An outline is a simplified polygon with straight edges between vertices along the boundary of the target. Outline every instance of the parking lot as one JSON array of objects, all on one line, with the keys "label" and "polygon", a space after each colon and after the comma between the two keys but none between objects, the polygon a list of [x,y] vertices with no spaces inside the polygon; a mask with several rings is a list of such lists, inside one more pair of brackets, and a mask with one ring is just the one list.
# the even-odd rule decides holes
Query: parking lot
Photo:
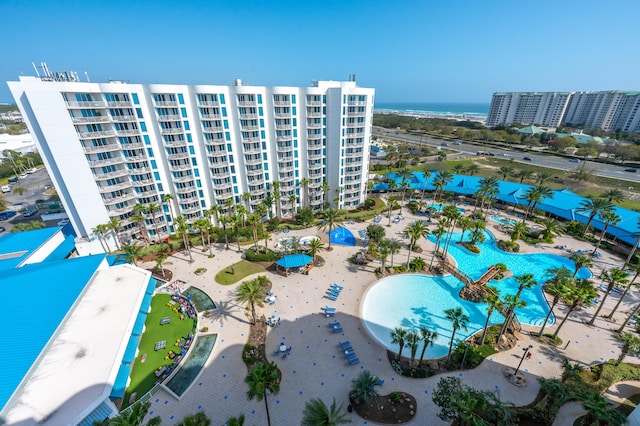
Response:
[{"label": "parking lot", "polygon": [[[7,210],[17,211],[17,215],[5,220],[0,220],[0,226],[5,228],[5,231],[0,234],[1,235],[11,230],[18,223],[40,220],[40,215],[46,211],[41,210],[36,212],[28,211],[38,202],[58,201],[56,196],[52,201],[51,195],[47,195],[45,192],[52,188],[52,182],[45,168],[41,167],[37,172],[30,174],[14,183],[9,184],[11,191],[2,194],[6,202]],[[24,188],[25,191],[21,194],[15,192],[15,188]],[[47,223],[48,226],[56,226],[55,220],[51,223]],[[61,204],[59,209],[63,211]],[[27,212],[27,217],[23,214]]]}]

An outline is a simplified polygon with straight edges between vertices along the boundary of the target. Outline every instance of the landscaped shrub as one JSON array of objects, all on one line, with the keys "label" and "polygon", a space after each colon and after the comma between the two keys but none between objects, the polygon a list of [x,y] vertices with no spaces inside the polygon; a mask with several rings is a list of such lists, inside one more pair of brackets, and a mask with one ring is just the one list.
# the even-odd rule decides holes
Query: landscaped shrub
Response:
[{"label": "landscaped shrub", "polygon": [[249,364],[255,362],[257,358],[257,349],[252,345],[248,343],[246,343],[243,349],[242,356],[244,362]]},{"label": "landscaped shrub", "polygon": [[519,252],[520,248],[519,244],[517,242],[509,240],[501,240],[497,242],[497,246],[501,249],[508,252],[512,252],[516,253]]},{"label": "landscaped shrub", "polygon": [[270,249],[262,247],[258,252],[253,248],[249,249],[245,251],[245,256],[246,260],[254,262],[265,262],[276,261],[279,257],[277,253]]}]

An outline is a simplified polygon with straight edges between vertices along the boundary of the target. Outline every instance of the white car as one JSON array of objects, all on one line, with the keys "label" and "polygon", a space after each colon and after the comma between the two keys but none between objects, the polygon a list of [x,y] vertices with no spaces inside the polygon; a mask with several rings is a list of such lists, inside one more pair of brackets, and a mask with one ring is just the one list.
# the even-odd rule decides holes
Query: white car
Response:
[{"label": "white car", "polygon": [[19,177],[19,179],[26,179],[28,175],[26,173],[22,173]]},{"label": "white car", "polygon": [[2,186],[1,191],[2,189],[2,193],[7,193],[11,191],[11,190],[10,186],[6,185],[4,186]]},{"label": "white car", "polygon": [[37,172],[38,170],[38,169],[34,167],[34,168],[30,169],[25,173],[29,174],[32,174]]}]

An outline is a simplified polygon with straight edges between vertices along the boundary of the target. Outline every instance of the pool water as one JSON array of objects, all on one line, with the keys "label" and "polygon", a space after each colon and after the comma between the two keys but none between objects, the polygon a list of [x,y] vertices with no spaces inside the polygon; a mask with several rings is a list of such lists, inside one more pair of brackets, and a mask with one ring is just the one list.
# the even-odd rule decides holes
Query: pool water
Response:
[{"label": "pool water", "polygon": [[505,226],[507,226],[515,224],[515,222],[514,220],[504,219],[500,217],[492,216],[488,218],[493,221],[501,224]]},{"label": "pool water", "polygon": [[187,357],[174,376],[170,378],[166,385],[169,389],[179,397],[186,391],[200,373],[213,348],[217,338],[217,334],[211,334],[197,337],[192,348]]},{"label": "pool water", "polygon": [[208,294],[198,288],[194,287],[189,287],[183,294],[190,294],[190,300],[194,305],[197,311],[200,312],[216,309],[216,305],[215,304],[208,295]]},{"label": "pool water", "polygon": [[[330,240],[332,244],[335,244],[347,246],[356,246],[356,240],[353,234],[345,227],[339,227],[331,230]],[[326,234],[329,235],[328,231]]]},{"label": "pool water", "polygon": [[[442,211],[446,205],[444,204],[430,204],[429,203],[428,208],[432,208],[437,211]],[[461,208],[457,207],[456,209],[460,212],[464,214],[465,210]]]}]

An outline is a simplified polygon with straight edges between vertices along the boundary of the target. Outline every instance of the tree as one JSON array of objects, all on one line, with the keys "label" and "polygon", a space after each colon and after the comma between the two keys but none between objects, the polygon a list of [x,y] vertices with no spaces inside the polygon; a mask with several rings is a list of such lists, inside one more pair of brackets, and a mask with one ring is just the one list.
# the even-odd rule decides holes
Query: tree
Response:
[{"label": "tree", "polygon": [[430,232],[436,238],[436,242],[429,267],[431,270],[436,255],[440,247],[441,242],[442,238],[446,233],[447,219],[441,220],[437,227]]},{"label": "tree", "polygon": [[553,237],[563,234],[565,230],[564,226],[558,221],[555,219],[551,218],[544,221],[543,226],[542,234],[543,239],[548,240],[553,240]]},{"label": "tree", "polygon": [[609,203],[619,202],[623,201],[625,197],[623,192],[621,190],[617,189],[611,189],[604,192],[600,195],[600,198],[604,198],[608,200]]},{"label": "tree", "polygon": [[605,237],[607,231],[610,225],[617,226],[621,220],[621,217],[612,210],[599,213],[599,218],[605,225],[605,226],[593,251],[592,254],[596,254],[604,237]]},{"label": "tree", "polygon": [[623,293],[620,297],[617,303],[613,309],[610,313],[604,316],[606,318],[612,318],[615,313],[626,296],[631,287],[635,284],[636,280],[640,274],[640,265],[636,264],[628,265],[635,273],[633,279],[626,285]]},{"label": "tree", "polygon": [[396,327],[390,334],[391,338],[391,344],[399,344],[399,349],[397,359],[400,360],[402,356],[402,352],[404,347],[406,343],[406,339],[408,331],[405,329],[400,327]]},{"label": "tree", "polygon": [[120,230],[122,226],[122,223],[119,219],[115,218],[111,218],[109,222],[106,224],[108,229],[114,233],[119,248],[123,246],[119,233],[119,229]]},{"label": "tree", "polygon": [[420,340],[420,336],[416,330],[409,330],[406,337],[406,343],[410,350],[410,365],[413,366],[415,359]]},{"label": "tree", "polygon": [[608,283],[605,294],[597,309],[591,320],[586,324],[593,325],[595,321],[606,301],[610,293],[616,286],[620,284],[624,284],[628,282],[627,275],[624,271],[614,268],[609,271],[603,271],[602,275],[604,280]]},{"label": "tree", "polygon": [[571,363],[566,357],[562,359],[561,364],[562,368],[561,381],[563,383],[570,379],[578,379],[580,373],[585,370],[580,364],[576,363]]},{"label": "tree", "polygon": [[418,365],[422,365],[423,360],[426,349],[434,344],[438,336],[437,332],[430,330],[423,326],[419,328],[420,335],[423,345]]},{"label": "tree", "polygon": [[427,168],[426,167],[423,169],[424,179],[422,191],[422,196],[420,197],[424,200],[426,188],[428,180],[431,176],[431,171]]},{"label": "tree", "polygon": [[392,239],[387,239],[383,240],[381,244],[385,246],[389,249],[389,253],[391,257],[391,267],[395,266],[394,265],[394,255],[398,253],[402,247],[400,243],[395,239],[391,238]]},{"label": "tree", "polygon": [[[144,425],[144,419],[147,415],[151,406],[151,401],[143,402],[135,403],[129,411],[125,413],[124,412],[115,417],[108,419],[107,424],[111,426],[139,426]],[[153,426],[160,425],[161,421],[160,417],[152,417],[146,424],[148,426]]]},{"label": "tree", "polygon": [[[640,243],[640,232],[639,232],[637,233],[636,234],[637,238],[633,245],[629,254],[626,260],[625,259],[625,264],[629,264],[631,260],[636,251],[638,246]],[[637,221],[637,227],[640,228],[640,216]]]},{"label": "tree", "polygon": [[160,240],[160,234],[158,224],[156,221],[156,213],[160,211],[161,210],[160,206],[154,203],[149,203],[146,207],[144,211],[147,213],[151,214],[156,234],[156,241],[159,242]]},{"label": "tree", "polygon": [[599,213],[611,211],[613,207],[613,205],[603,198],[598,198],[590,197],[587,199],[582,201],[576,211],[579,212],[589,213],[589,218],[582,233],[582,237],[584,237],[591,224],[593,220]]},{"label": "tree", "polygon": [[235,297],[236,302],[250,306],[252,317],[252,324],[256,324],[257,319],[255,305],[262,306],[265,293],[265,287],[260,280],[255,279],[247,281],[241,283],[236,290]]},{"label": "tree", "polygon": [[409,265],[410,257],[412,251],[415,247],[417,240],[421,237],[426,238],[429,232],[427,226],[421,221],[416,220],[404,229],[404,236],[410,239],[409,249],[408,253],[407,262],[407,266]]},{"label": "tree", "polygon": [[546,182],[552,178],[552,174],[549,173],[544,171],[540,171],[542,172],[537,172],[535,173],[536,177],[536,184],[538,185],[542,185]]},{"label": "tree", "polygon": [[241,224],[241,219],[240,215],[236,213],[231,216],[230,217],[230,225],[235,236],[238,248],[238,252],[241,252],[241,249],[239,235],[239,231]]},{"label": "tree", "polygon": [[635,306],[635,307],[630,313],[625,320],[621,325],[616,331],[617,333],[621,333],[625,330],[624,329],[630,320],[634,318],[640,309],[640,303]]},{"label": "tree", "polygon": [[126,255],[124,255],[127,260],[127,262],[132,263],[136,266],[137,266],[137,261],[140,257],[141,252],[140,247],[134,244],[128,244],[122,247],[122,248],[125,254]]},{"label": "tree", "polygon": [[108,226],[105,224],[99,224],[94,228],[93,227],[92,232],[97,233],[101,242],[105,245],[107,252],[111,252],[110,248],[107,241],[105,237],[105,233],[109,230]]},{"label": "tree", "polygon": [[621,351],[617,361],[618,364],[622,363],[625,357],[630,354],[632,355],[636,355],[640,354],[640,337],[637,336],[631,333],[625,333],[623,334],[615,334],[614,337],[618,342],[622,344]]},{"label": "tree", "polygon": [[166,204],[168,206],[170,214],[171,221],[173,222],[175,216],[174,214],[172,201],[176,198],[171,194],[165,194],[162,198],[162,202]]},{"label": "tree", "polygon": [[201,240],[202,246],[202,250],[204,251],[206,247],[207,241],[204,235],[209,233],[208,228],[209,230],[209,222],[210,221],[205,218],[200,218],[195,220],[193,225],[200,231]]},{"label": "tree", "polygon": [[245,379],[245,383],[249,384],[248,397],[251,401],[254,397],[259,401],[264,399],[267,418],[267,424],[270,426],[271,424],[268,402],[267,395],[279,393],[280,385],[280,378],[278,369],[275,363],[261,362],[254,365],[250,368],[248,376]]},{"label": "tree", "polygon": [[566,293],[568,284],[572,279],[571,273],[565,266],[560,268],[552,268],[547,271],[552,277],[545,285],[545,291],[553,297],[551,305],[548,313],[538,334],[542,336],[549,319],[552,314],[555,307]]},{"label": "tree", "polygon": [[376,389],[377,381],[376,377],[371,374],[368,370],[363,370],[357,378],[352,380],[353,387],[349,394],[351,399],[358,404],[362,403],[369,404],[372,399],[378,396],[378,393]]},{"label": "tree", "polygon": [[188,235],[189,226],[184,216],[179,216],[175,218],[176,230],[178,235],[182,237],[185,249],[189,256],[189,263],[193,263],[193,259],[191,251],[190,243]]},{"label": "tree", "polygon": [[324,244],[320,238],[313,238],[308,244],[309,253],[310,253],[314,260],[315,261],[317,253],[321,250],[324,249]]},{"label": "tree", "polygon": [[226,215],[222,215],[221,217],[220,215],[219,221],[223,228],[223,232],[225,240],[225,249],[229,251],[229,244],[227,230],[227,225],[231,222],[231,218],[230,217]]},{"label": "tree", "polygon": [[322,230],[323,232],[328,229],[329,237],[329,243],[328,250],[331,251],[331,235],[334,228],[343,226],[338,220],[338,211],[332,208],[328,208],[320,212],[319,217],[321,219],[321,223],[318,225],[318,229]]},{"label": "tree", "polygon": [[387,226],[391,226],[391,221],[392,211],[398,198],[397,196],[389,196],[387,200],[388,215],[389,221]]},{"label": "tree", "polygon": [[467,325],[469,322],[469,318],[464,312],[460,306],[455,308],[451,308],[444,311],[445,317],[448,320],[452,322],[452,333],[449,345],[449,350],[447,358],[447,364],[449,364],[452,352],[453,344],[456,333],[458,329],[467,330]]},{"label": "tree", "polygon": [[460,228],[462,232],[461,233],[459,243],[463,242],[463,237],[464,239],[465,232],[472,228],[473,224],[473,222],[471,218],[467,216],[462,216],[458,221],[458,227]]},{"label": "tree", "polygon": [[400,186],[402,193],[402,206],[404,206],[405,202],[405,194],[406,190],[409,186],[409,181],[413,176],[412,172],[407,168],[405,167],[400,170],[397,174],[397,178],[400,178]]},{"label": "tree", "polygon": [[327,181],[323,181],[322,184],[321,189],[323,193],[323,203],[326,209],[328,206],[328,199],[331,188]]},{"label": "tree", "polygon": [[227,426],[243,426],[244,424],[245,418],[244,414],[242,414],[237,417],[232,417],[227,420]]},{"label": "tree", "polygon": [[484,345],[489,325],[490,319],[492,315],[495,310],[502,311],[503,307],[503,303],[500,297],[498,290],[492,287],[490,292],[485,299],[485,303],[487,303],[487,314],[484,326],[480,345]]},{"label": "tree", "polygon": [[166,262],[167,258],[168,258],[167,254],[163,253],[162,254],[158,256],[155,260],[155,269],[160,271],[164,279],[165,275],[164,265],[168,264],[172,264],[170,262]]},{"label": "tree", "polygon": [[335,397],[330,407],[327,407],[326,405],[320,398],[309,400],[305,405],[301,426],[338,426],[336,425],[351,423],[346,414],[342,412],[343,405],[341,404],[337,407]]},{"label": "tree", "polygon": [[386,260],[388,257],[390,252],[388,247],[384,244],[381,244],[377,247],[379,247],[378,254],[378,258],[380,259],[381,263],[381,269],[380,267],[381,274],[385,274],[386,272]]},{"label": "tree", "polygon": [[589,392],[582,402],[583,409],[587,410],[587,414],[582,418],[581,425],[586,426],[598,425],[615,426],[620,426],[626,424],[626,417],[620,412],[614,409],[611,409],[608,401],[597,393]]},{"label": "tree", "polygon": [[211,425],[212,421],[208,418],[204,412],[200,411],[195,414],[188,415],[184,417],[181,421],[175,424],[175,426],[207,426]]},{"label": "tree", "polygon": [[385,228],[377,224],[372,224],[367,226],[366,231],[367,234],[370,240],[375,243],[379,243],[384,239],[385,235]]},{"label": "tree", "polygon": [[513,175],[515,170],[514,167],[510,166],[503,166],[498,169],[498,172],[502,178],[502,180],[506,180],[508,176],[509,177]]},{"label": "tree", "polygon": [[479,170],[480,169],[478,165],[474,164],[470,164],[470,165],[466,167],[466,171],[470,176],[474,176]]},{"label": "tree", "polygon": [[519,183],[523,183],[525,179],[530,179],[533,174],[534,173],[530,170],[529,170],[524,169],[520,170],[513,176],[519,179]]},{"label": "tree", "polygon": [[573,275],[574,278],[582,267],[589,268],[593,266],[593,259],[590,257],[580,253],[575,253],[570,256],[570,259],[574,262],[575,268]]},{"label": "tree", "polygon": [[522,222],[517,222],[513,223],[507,227],[510,233],[510,237],[512,241],[516,241],[524,234],[528,233],[528,227],[524,221]]},{"label": "tree", "polygon": [[27,191],[27,189],[23,187],[17,186],[15,187],[14,187],[12,192],[20,196],[23,196]]},{"label": "tree", "polygon": [[570,316],[578,306],[583,306],[587,307],[593,304],[593,299],[597,296],[597,292],[594,288],[590,280],[584,279],[578,279],[573,282],[573,285],[567,288],[567,292],[563,295],[562,300],[568,307],[568,311],[562,321],[557,328],[552,338],[556,339],[562,327]]},{"label": "tree", "polygon": [[523,198],[527,200],[527,209],[523,218],[523,222],[528,216],[532,215],[535,210],[536,205],[543,200],[547,198],[553,198],[553,193],[549,187],[541,185],[528,189],[525,193]]},{"label": "tree", "polygon": [[433,184],[436,190],[434,196],[432,206],[435,202],[439,195],[441,196],[444,191],[444,187],[454,178],[449,171],[445,170],[440,170],[437,175],[434,179],[432,184]]},{"label": "tree", "polygon": [[302,191],[302,196],[301,198],[302,202],[302,206],[303,208],[308,206],[309,204],[309,194],[308,185],[310,184],[310,180],[306,177],[305,177],[299,181],[299,186],[301,187]]},{"label": "tree", "polygon": [[244,204],[244,206],[247,212],[251,210],[250,201],[252,196],[250,192],[244,192],[243,194],[242,192],[241,199],[243,200]]}]

